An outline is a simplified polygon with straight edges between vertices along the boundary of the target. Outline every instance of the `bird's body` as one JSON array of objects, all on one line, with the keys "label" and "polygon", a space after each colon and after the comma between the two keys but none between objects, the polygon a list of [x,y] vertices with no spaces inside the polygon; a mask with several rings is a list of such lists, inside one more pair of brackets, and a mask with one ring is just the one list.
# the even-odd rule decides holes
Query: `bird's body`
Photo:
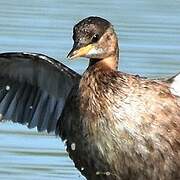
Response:
[{"label": "bird's body", "polygon": [[[90,17],[81,21],[74,27],[73,34],[74,43],[73,48],[68,56],[71,58],[82,57],[86,57],[90,59],[88,68],[81,76],[60,63],[46,56],[35,54],[12,53],[0,54],[0,112],[5,119],[12,119],[12,121],[27,125],[31,128],[37,126],[39,131],[46,130],[49,132],[54,131],[66,142],[67,148],[70,158],[74,161],[75,165],[88,180],[175,180],[180,179],[180,102],[179,79],[180,75],[174,76],[167,81],[157,80],[151,80],[117,71],[117,66],[119,58],[118,40],[112,26],[107,20],[97,17]],[[6,85],[10,86],[7,91]]]},{"label": "bird's body", "polygon": [[[180,143],[179,135],[180,129],[180,112],[178,111],[180,100],[170,93],[168,86],[157,83],[157,82],[126,74],[110,69],[101,65],[93,65],[84,73],[79,85],[79,90],[76,97],[77,104],[70,100],[72,103],[66,112],[72,112],[76,107],[77,111],[73,116],[80,116],[73,121],[67,119],[68,114],[61,127],[72,134],[61,134],[63,139],[67,139],[67,149],[77,168],[90,180],[108,179],[109,180],[120,179],[124,180],[129,179],[147,180],[164,179],[178,179],[180,175],[179,171],[180,167],[179,147]],[[71,148],[75,144],[75,149]],[[72,115],[70,115],[71,120]]]}]

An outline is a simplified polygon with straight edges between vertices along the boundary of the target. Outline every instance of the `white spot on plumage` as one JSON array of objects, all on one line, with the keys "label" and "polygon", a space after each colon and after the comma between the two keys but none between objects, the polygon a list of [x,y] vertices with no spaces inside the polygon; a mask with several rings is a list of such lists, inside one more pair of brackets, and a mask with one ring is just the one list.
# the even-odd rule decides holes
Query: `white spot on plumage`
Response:
[{"label": "white spot on plumage", "polygon": [[96,173],[97,177],[99,175],[103,175],[110,176],[112,174],[108,171],[106,172],[102,172],[98,171]]},{"label": "white spot on plumage", "polygon": [[76,148],[76,144],[74,143],[71,144],[71,148],[74,152]]},{"label": "white spot on plumage", "polygon": [[8,85],[7,84],[5,88],[8,92],[10,90],[10,86]]},{"label": "white spot on plumage", "polygon": [[180,96],[180,74],[178,74],[174,79],[174,80],[171,85],[170,89],[171,93],[177,96]]},{"label": "white spot on plumage", "polygon": [[97,170],[96,175],[100,175],[100,172],[98,171]]},{"label": "white spot on plumage", "polygon": [[3,116],[0,112],[0,122],[3,118]]},{"label": "white spot on plumage", "polygon": [[81,171],[85,170],[84,169],[84,167],[81,167]]},{"label": "white spot on plumage", "polygon": [[107,171],[105,174],[107,175],[105,176],[109,176],[111,173]]}]

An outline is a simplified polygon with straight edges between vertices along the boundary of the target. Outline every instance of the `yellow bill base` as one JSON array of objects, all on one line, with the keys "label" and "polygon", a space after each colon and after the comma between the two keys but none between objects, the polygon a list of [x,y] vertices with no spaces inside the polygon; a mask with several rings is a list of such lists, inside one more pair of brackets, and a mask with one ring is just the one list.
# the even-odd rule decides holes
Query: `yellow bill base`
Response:
[{"label": "yellow bill base", "polygon": [[95,47],[91,44],[90,44],[86,46],[74,51],[71,57],[70,58],[70,59],[74,59],[80,57],[82,57],[88,54],[89,51]]}]

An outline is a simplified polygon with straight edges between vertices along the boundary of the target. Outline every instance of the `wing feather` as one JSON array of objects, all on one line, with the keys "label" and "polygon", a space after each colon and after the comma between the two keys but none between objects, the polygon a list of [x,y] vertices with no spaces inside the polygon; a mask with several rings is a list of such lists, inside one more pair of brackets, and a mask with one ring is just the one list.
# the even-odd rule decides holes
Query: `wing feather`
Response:
[{"label": "wing feather", "polygon": [[69,93],[76,83],[78,83],[81,76],[64,65],[57,61],[53,59],[41,54],[23,53],[4,53],[0,55],[0,112],[3,116],[3,119],[7,119],[17,123],[26,124],[28,128],[32,128],[37,127],[37,131],[45,131],[50,132],[55,131],[57,123],[65,105],[66,100],[69,94]]}]

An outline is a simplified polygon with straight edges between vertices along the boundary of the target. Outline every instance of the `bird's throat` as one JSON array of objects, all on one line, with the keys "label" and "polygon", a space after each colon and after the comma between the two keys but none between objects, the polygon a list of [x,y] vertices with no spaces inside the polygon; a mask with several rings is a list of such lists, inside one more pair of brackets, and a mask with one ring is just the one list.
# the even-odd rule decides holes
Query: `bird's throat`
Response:
[{"label": "bird's throat", "polygon": [[101,59],[90,59],[89,62],[89,66],[95,65],[96,66],[100,66],[109,68],[113,70],[117,70],[118,68],[119,54],[118,50],[117,53],[114,54],[105,58]]}]

